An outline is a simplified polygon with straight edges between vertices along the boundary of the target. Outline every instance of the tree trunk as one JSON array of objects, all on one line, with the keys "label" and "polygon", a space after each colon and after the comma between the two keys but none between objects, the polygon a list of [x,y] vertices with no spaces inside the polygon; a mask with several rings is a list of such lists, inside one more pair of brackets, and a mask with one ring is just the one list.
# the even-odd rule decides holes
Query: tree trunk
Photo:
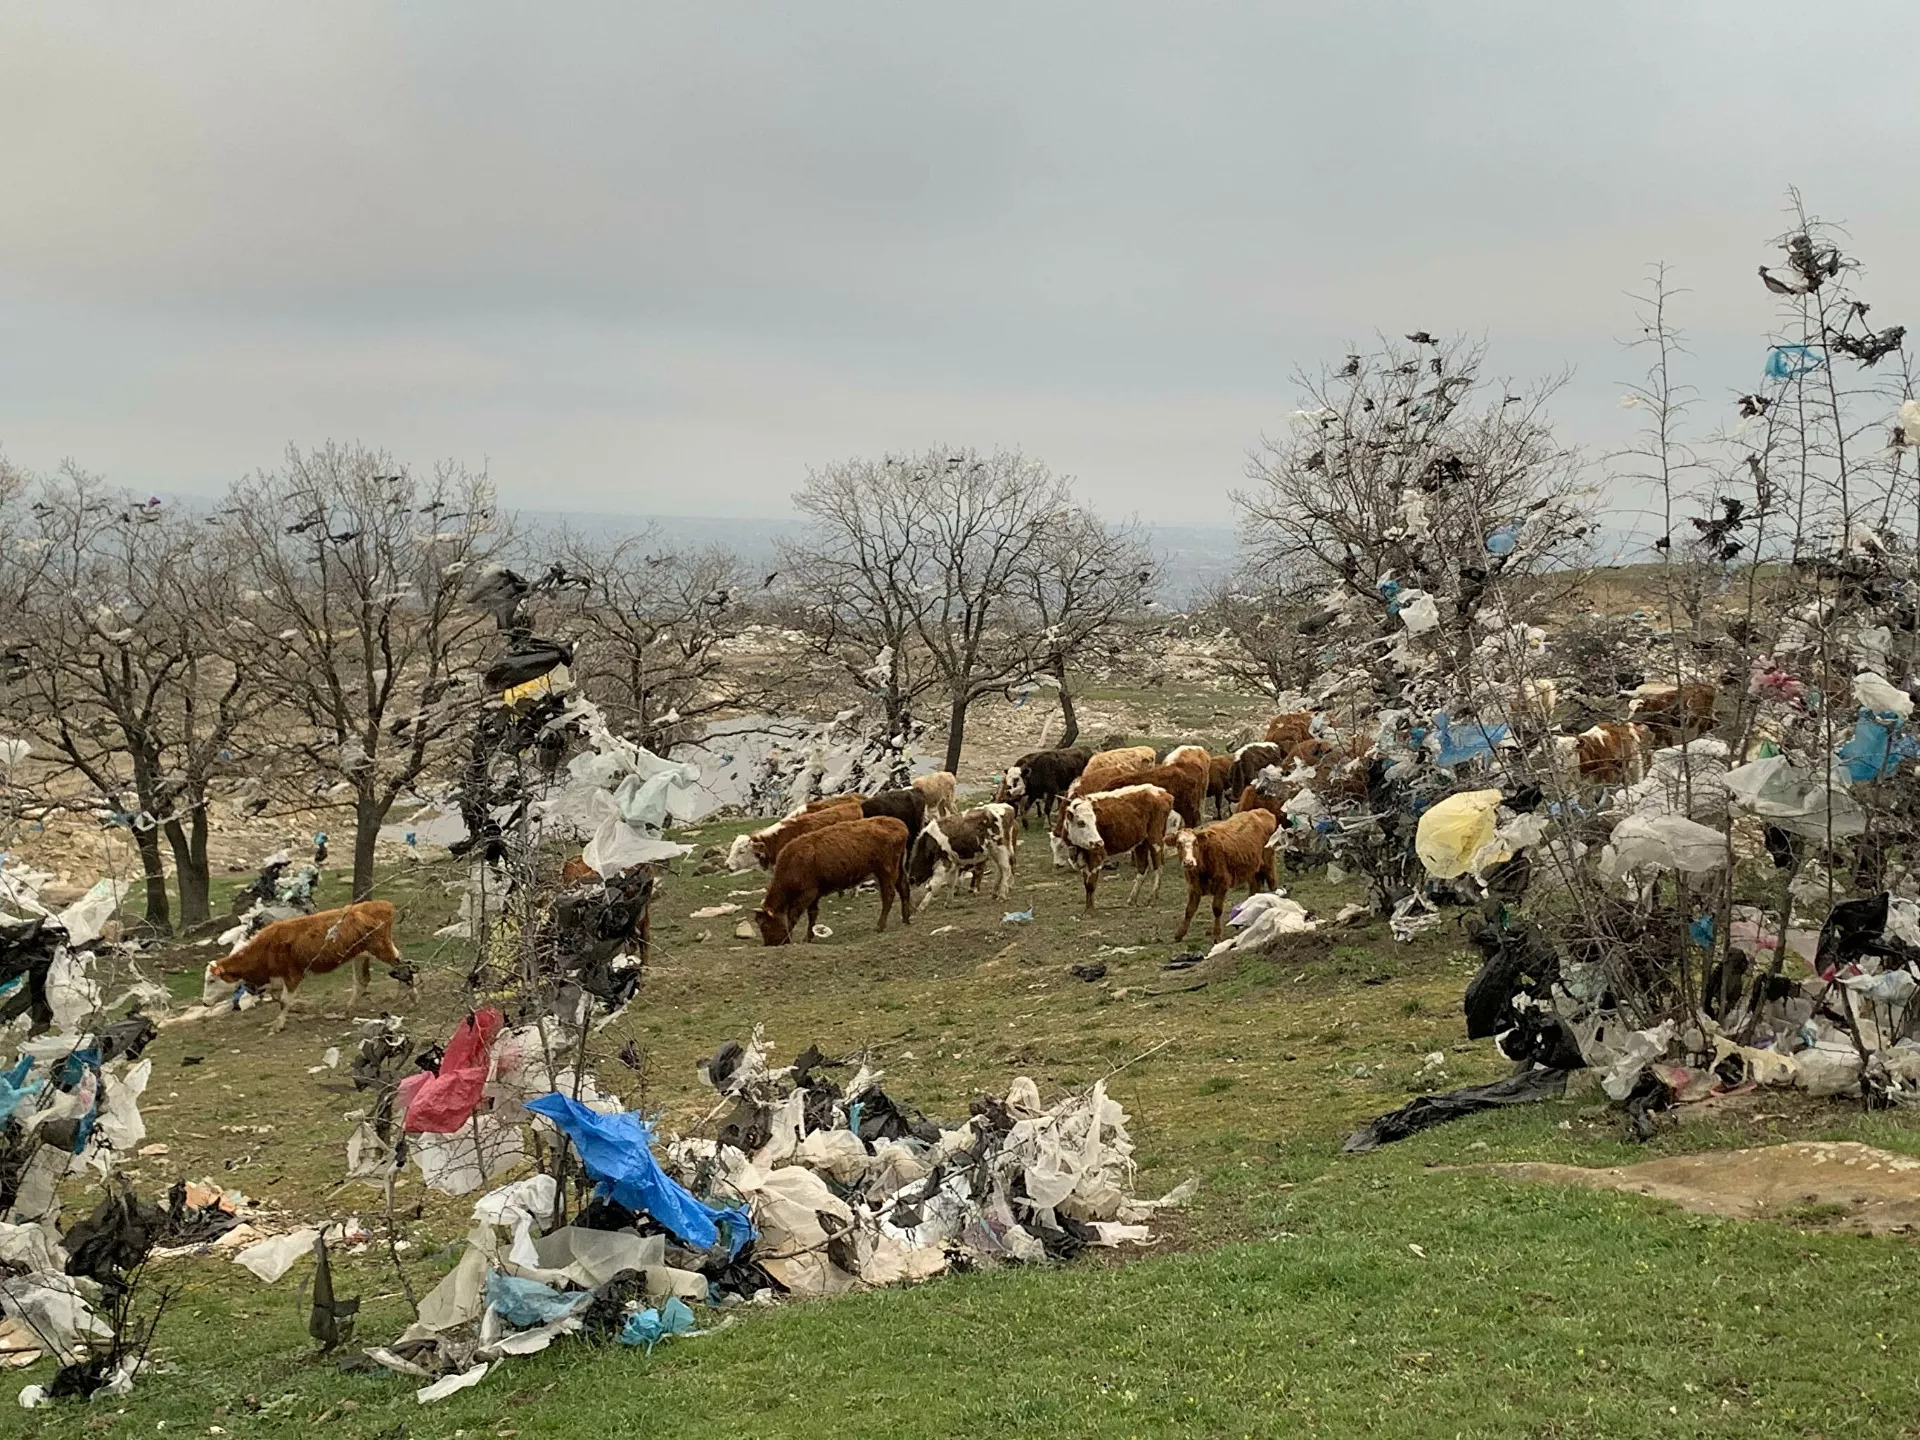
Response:
[{"label": "tree trunk", "polygon": [[951,710],[944,769],[957,775],[960,763],[966,723],[971,699],[964,691],[954,697]]},{"label": "tree trunk", "polygon": [[210,872],[207,859],[206,825],[204,803],[193,808],[190,829],[177,818],[170,819],[164,827],[174,860],[176,881],[180,899],[180,919],[183,927],[192,927],[210,919]]},{"label": "tree trunk", "polygon": [[164,862],[159,841],[158,827],[143,830],[135,829],[133,835],[141,861],[145,883],[146,899],[146,924],[163,931],[171,932],[170,904]]},{"label": "tree trunk", "polygon": [[173,851],[173,876],[180,889],[180,925],[197,925],[207,918],[207,877],[194,869],[194,848],[179,820],[170,820],[161,829],[167,830],[167,847]]},{"label": "tree trunk", "polygon": [[379,830],[390,807],[371,795],[361,795],[356,802],[352,897],[356,902],[371,898],[374,880],[375,846]]},{"label": "tree trunk", "polygon": [[1065,730],[1056,748],[1067,749],[1074,746],[1079,734],[1079,725],[1074,700],[1069,687],[1064,663],[1056,662],[1051,672],[1058,683],[1059,701]]}]

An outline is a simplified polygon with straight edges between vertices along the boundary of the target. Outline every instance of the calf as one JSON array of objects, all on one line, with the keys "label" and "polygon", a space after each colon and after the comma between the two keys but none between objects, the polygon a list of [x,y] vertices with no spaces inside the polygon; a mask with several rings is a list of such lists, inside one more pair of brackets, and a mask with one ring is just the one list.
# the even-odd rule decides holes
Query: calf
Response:
[{"label": "calf", "polygon": [[995,798],[996,803],[1011,803],[1023,825],[1032,807],[1037,806],[1043,823],[1051,823],[1053,803],[1064,796],[1086,768],[1093,753],[1082,747],[1031,752],[1022,756],[1009,767]]},{"label": "calf", "polygon": [[956,798],[957,777],[951,772],[945,770],[913,778],[910,786],[924,797],[926,811],[940,818],[959,814]]},{"label": "calf", "polygon": [[897,818],[884,816],[846,821],[795,838],[784,847],[774,865],[763,902],[754,917],[766,947],[790,943],[792,929],[804,911],[807,943],[812,942],[821,896],[851,890],[870,878],[877,884],[882,902],[878,930],[883,933],[897,892],[901,901],[902,923],[910,923],[911,900],[902,883],[908,847],[907,826]]},{"label": "calf", "polygon": [[1213,804],[1215,819],[1223,818],[1226,812],[1226,806],[1231,794],[1238,793],[1229,789],[1234,765],[1234,756],[1225,754],[1209,754],[1210,765],[1206,796]]},{"label": "calf", "polygon": [[203,1003],[214,1007],[233,995],[241,983],[258,992],[272,992],[282,1008],[269,1033],[278,1033],[286,1025],[296,991],[307,976],[328,973],[351,959],[354,963],[354,981],[348,1008],[358,1004],[370,981],[371,961],[377,959],[395,969],[395,977],[406,988],[410,1001],[416,997],[412,979],[391,939],[395,908],[387,901],[364,901],[339,909],[272,922],[223,958],[207,965],[203,985]]},{"label": "calf", "polygon": [[827,800],[812,802],[762,830],[737,837],[727,857],[728,869],[738,872],[753,868],[772,869],[784,847],[795,839],[835,824],[862,818],[863,813],[861,796],[834,796]]},{"label": "calf", "polygon": [[950,878],[957,889],[959,876],[970,874],[977,895],[983,872],[991,866],[995,873],[995,899],[1003,898],[1010,892],[1013,874],[1013,858],[1018,829],[1012,805],[994,802],[953,818],[930,818],[910,851],[907,870],[908,887],[922,893],[916,902],[922,904]]},{"label": "calf", "polygon": [[1628,714],[1629,721],[1644,725],[1657,746],[1675,746],[1707,734],[1713,727],[1717,691],[1715,685],[1704,682],[1689,682],[1678,684],[1643,683],[1633,691]]},{"label": "calf", "polygon": [[1221,939],[1222,915],[1227,894],[1234,886],[1247,885],[1250,894],[1261,887],[1273,889],[1272,857],[1268,845],[1277,828],[1277,817],[1265,809],[1253,809],[1196,830],[1184,830],[1175,838],[1189,892],[1184,917],[1173,937],[1177,942],[1185,937],[1203,896],[1212,896],[1212,938],[1217,943]]},{"label": "calf", "polygon": [[1155,785],[1136,785],[1073,799],[1066,805],[1064,842],[1075,864],[1083,873],[1086,912],[1092,913],[1100,873],[1109,858],[1132,854],[1137,876],[1127,898],[1132,906],[1149,869],[1154,875],[1152,898],[1157,898],[1161,876],[1163,846],[1181,828],[1171,793]]}]

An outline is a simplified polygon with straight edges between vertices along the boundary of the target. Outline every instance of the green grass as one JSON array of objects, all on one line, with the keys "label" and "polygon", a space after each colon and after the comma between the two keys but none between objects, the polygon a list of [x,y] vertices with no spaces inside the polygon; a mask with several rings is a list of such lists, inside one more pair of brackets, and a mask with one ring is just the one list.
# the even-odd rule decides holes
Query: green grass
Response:
[{"label": "green grass", "polygon": [[[950,1276],[919,1287],[739,1313],[722,1333],[643,1354],[564,1342],[435,1407],[417,1407],[408,1381],[344,1374],[311,1356],[297,1270],[270,1288],[228,1263],[173,1265],[155,1273],[178,1289],[157,1346],[169,1368],[119,1402],[2,1416],[8,1434],[287,1434],[454,1436],[949,1436],[953,1435],[1890,1436],[1916,1433],[1920,1394],[1911,1363],[1920,1254],[1908,1242],[1838,1235],[1824,1212],[1772,1226],[1691,1217],[1634,1196],[1519,1185],[1464,1168],[1502,1159],[1607,1164],[1815,1133],[1920,1153],[1920,1135],[1895,1119],[1783,1099],[1634,1145],[1591,1089],[1556,1104],[1473,1117],[1359,1158],[1338,1153],[1354,1125],[1409,1098],[1427,1053],[1445,1053],[1448,1086],[1504,1073],[1489,1046],[1463,1040],[1459,994],[1474,965],[1441,928],[1404,947],[1375,930],[1302,938],[1289,950],[1214,972],[1161,972],[1181,900],[1170,885],[1152,910],[1121,909],[1125,885],[1108,885],[1091,920],[1036,835],[1023,851],[1013,904],[961,898],[875,937],[870,897],[826,902],[832,941],[770,950],[731,937],[732,918],[694,922],[687,913],[754,886],[754,877],[674,875],[656,905],[657,960],[635,1011],[596,1042],[606,1057],[630,1037],[648,1058],[645,1083],[606,1058],[600,1075],[675,1127],[707,1108],[694,1062],[762,1021],[778,1052],[870,1050],[893,1093],[948,1121],[1022,1073],[1051,1094],[1104,1077],[1131,1115],[1143,1193],[1202,1178],[1193,1208],[1164,1216],[1155,1248],[1063,1266]],[[340,1075],[305,1073],[346,1031],[344,1020],[298,1016],[278,1038],[248,1015],[169,1030],[155,1046],[148,1125],[170,1155],[141,1165],[142,1190],[200,1174],[269,1198],[302,1220],[378,1213],[376,1191],[338,1184],[353,1098]],[[449,906],[434,876],[412,872],[388,882],[403,911],[402,948],[431,963],[416,1039],[442,1039],[456,1012],[466,947],[427,939]],[[449,1269],[466,1225],[466,1204],[401,1188],[416,1287]],[[371,1255],[341,1259],[336,1284],[363,1297],[362,1340],[391,1340],[407,1317],[392,1268]],[[1104,947],[1138,946],[1092,986],[1067,974]],[[1342,895],[1308,882],[1293,893],[1327,913]],[[207,952],[187,950],[176,962],[189,989]],[[723,845],[739,827],[714,825],[696,843]],[[1001,912],[1032,904],[1033,924],[1002,924]]]}]

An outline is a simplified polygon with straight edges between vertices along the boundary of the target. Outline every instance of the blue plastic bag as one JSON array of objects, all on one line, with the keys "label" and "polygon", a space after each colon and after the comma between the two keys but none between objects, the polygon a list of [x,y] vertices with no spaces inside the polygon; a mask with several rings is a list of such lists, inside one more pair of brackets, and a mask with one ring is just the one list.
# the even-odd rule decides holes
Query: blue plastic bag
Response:
[{"label": "blue plastic bag", "polygon": [[32,1055],[22,1055],[14,1067],[0,1076],[0,1127],[4,1125],[21,1103],[41,1090],[45,1084],[44,1078],[28,1082],[27,1077],[34,1063]]},{"label": "blue plastic bag", "polygon": [[670,1297],[660,1309],[645,1309],[630,1316],[617,1337],[620,1343],[632,1346],[644,1345],[649,1353],[659,1341],[669,1336],[687,1334],[695,1329],[694,1317],[689,1307],[679,1297]]},{"label": "blue plastic bag", "polygon": [[596,1181],[598,1192],[631,1210],[644,1212],[682,1241],[697,1249],[706,1250],[718,1242],[720,1220],[728,1225],[729,1254],[736,1254],[755,1234],[745,1206],[720,1209],[708,1206],[663,1172],[650,1150],[651,1130],[633,1111],[610,1115],[598,1113],[564,1095],[551,1093],[528,1100],[525,1108],[552,1121],[570,1139],[589,1176]]},{"label": "blue plastic bag", "polygon": [[1863,707],[1859,712],[1852,736],[1836,750],[1836,756],[1844,765],[1851,781],[1870,782],[1888,778],[1897,768],[1900,761],[1920,756],[1920,742],[1905,730],[1903,723],[1892,717],[1879,715]]},{"label": "blue plastic bag", "polygon": [[1786,380],[1799,378],[1825,365],[1825,357],[1816,348],[1803,345],[1774,346],[1768,353],[1765,372],[1769,378]]},{"label": "blue plastic bag", "polygon": [[488,1304],[509,1324],[520,1328],[546,1324],[573,1314],[593,1300],[591,1291],[562,1292],[540,1282],[492,1270],[487,1279]]},{"label": "blue plastic bag", "polygon": [[1478,722],[1467,722],[1456,731],[1452,726],[1448,711],[1436,711],[1433,716],[1433,731],[1439,745],[1434,764],[1440,768],[1451,768],[1492,754],[1496,746],[1507,738],[1510,728],[1504,724],[1488,727]]},{"label": "blue plastic bag", "polygon": [[1497,557],[1503,557],[1512,553],[1516,547],[1523,527],[1522,522],[1512,522],[1495,530],[1486,537],[1486,547],[1489,553]]}]

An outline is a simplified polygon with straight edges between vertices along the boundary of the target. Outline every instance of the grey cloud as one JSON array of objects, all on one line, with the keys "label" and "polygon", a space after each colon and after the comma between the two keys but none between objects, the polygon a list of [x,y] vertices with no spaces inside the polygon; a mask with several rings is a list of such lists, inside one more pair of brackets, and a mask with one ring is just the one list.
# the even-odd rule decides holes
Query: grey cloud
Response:
[{"label": "grey cloud", "polygon": [[1920,20],[1909,3],[1544,6],[1522,0],[1312,5],[978,4],[936,11],[893,4],[88,6],[47,2],[0,17],[1,299],[13,320],[0,365],[0,443],[34,466],[69,454],[132,485],[201,489],[325,435],[358,436],[412,455],[487,460],[510,501],[568,486],[571,507],[778,513],[805,466],[849,453],[948,441],[1017,444],[1073,474],[1113,510],[1222,518],[1246,449],[1290,407],[1288,373],[1375,331],[1426,326],[1490,337],[1495,364],[1523,373],[1578,366],[1561,411],[1572,434],[1601,449],[1624,437],[1616,383],[1638,367],[1618,350],[1647,261],[1672,260],[1709,394],[1751,379],[1769,312],[1751,276],[1790,181],[1850,226],[1890,319],[1920,318],[1920,283],[1900,267],[1920,232],[1911,72]]}]

